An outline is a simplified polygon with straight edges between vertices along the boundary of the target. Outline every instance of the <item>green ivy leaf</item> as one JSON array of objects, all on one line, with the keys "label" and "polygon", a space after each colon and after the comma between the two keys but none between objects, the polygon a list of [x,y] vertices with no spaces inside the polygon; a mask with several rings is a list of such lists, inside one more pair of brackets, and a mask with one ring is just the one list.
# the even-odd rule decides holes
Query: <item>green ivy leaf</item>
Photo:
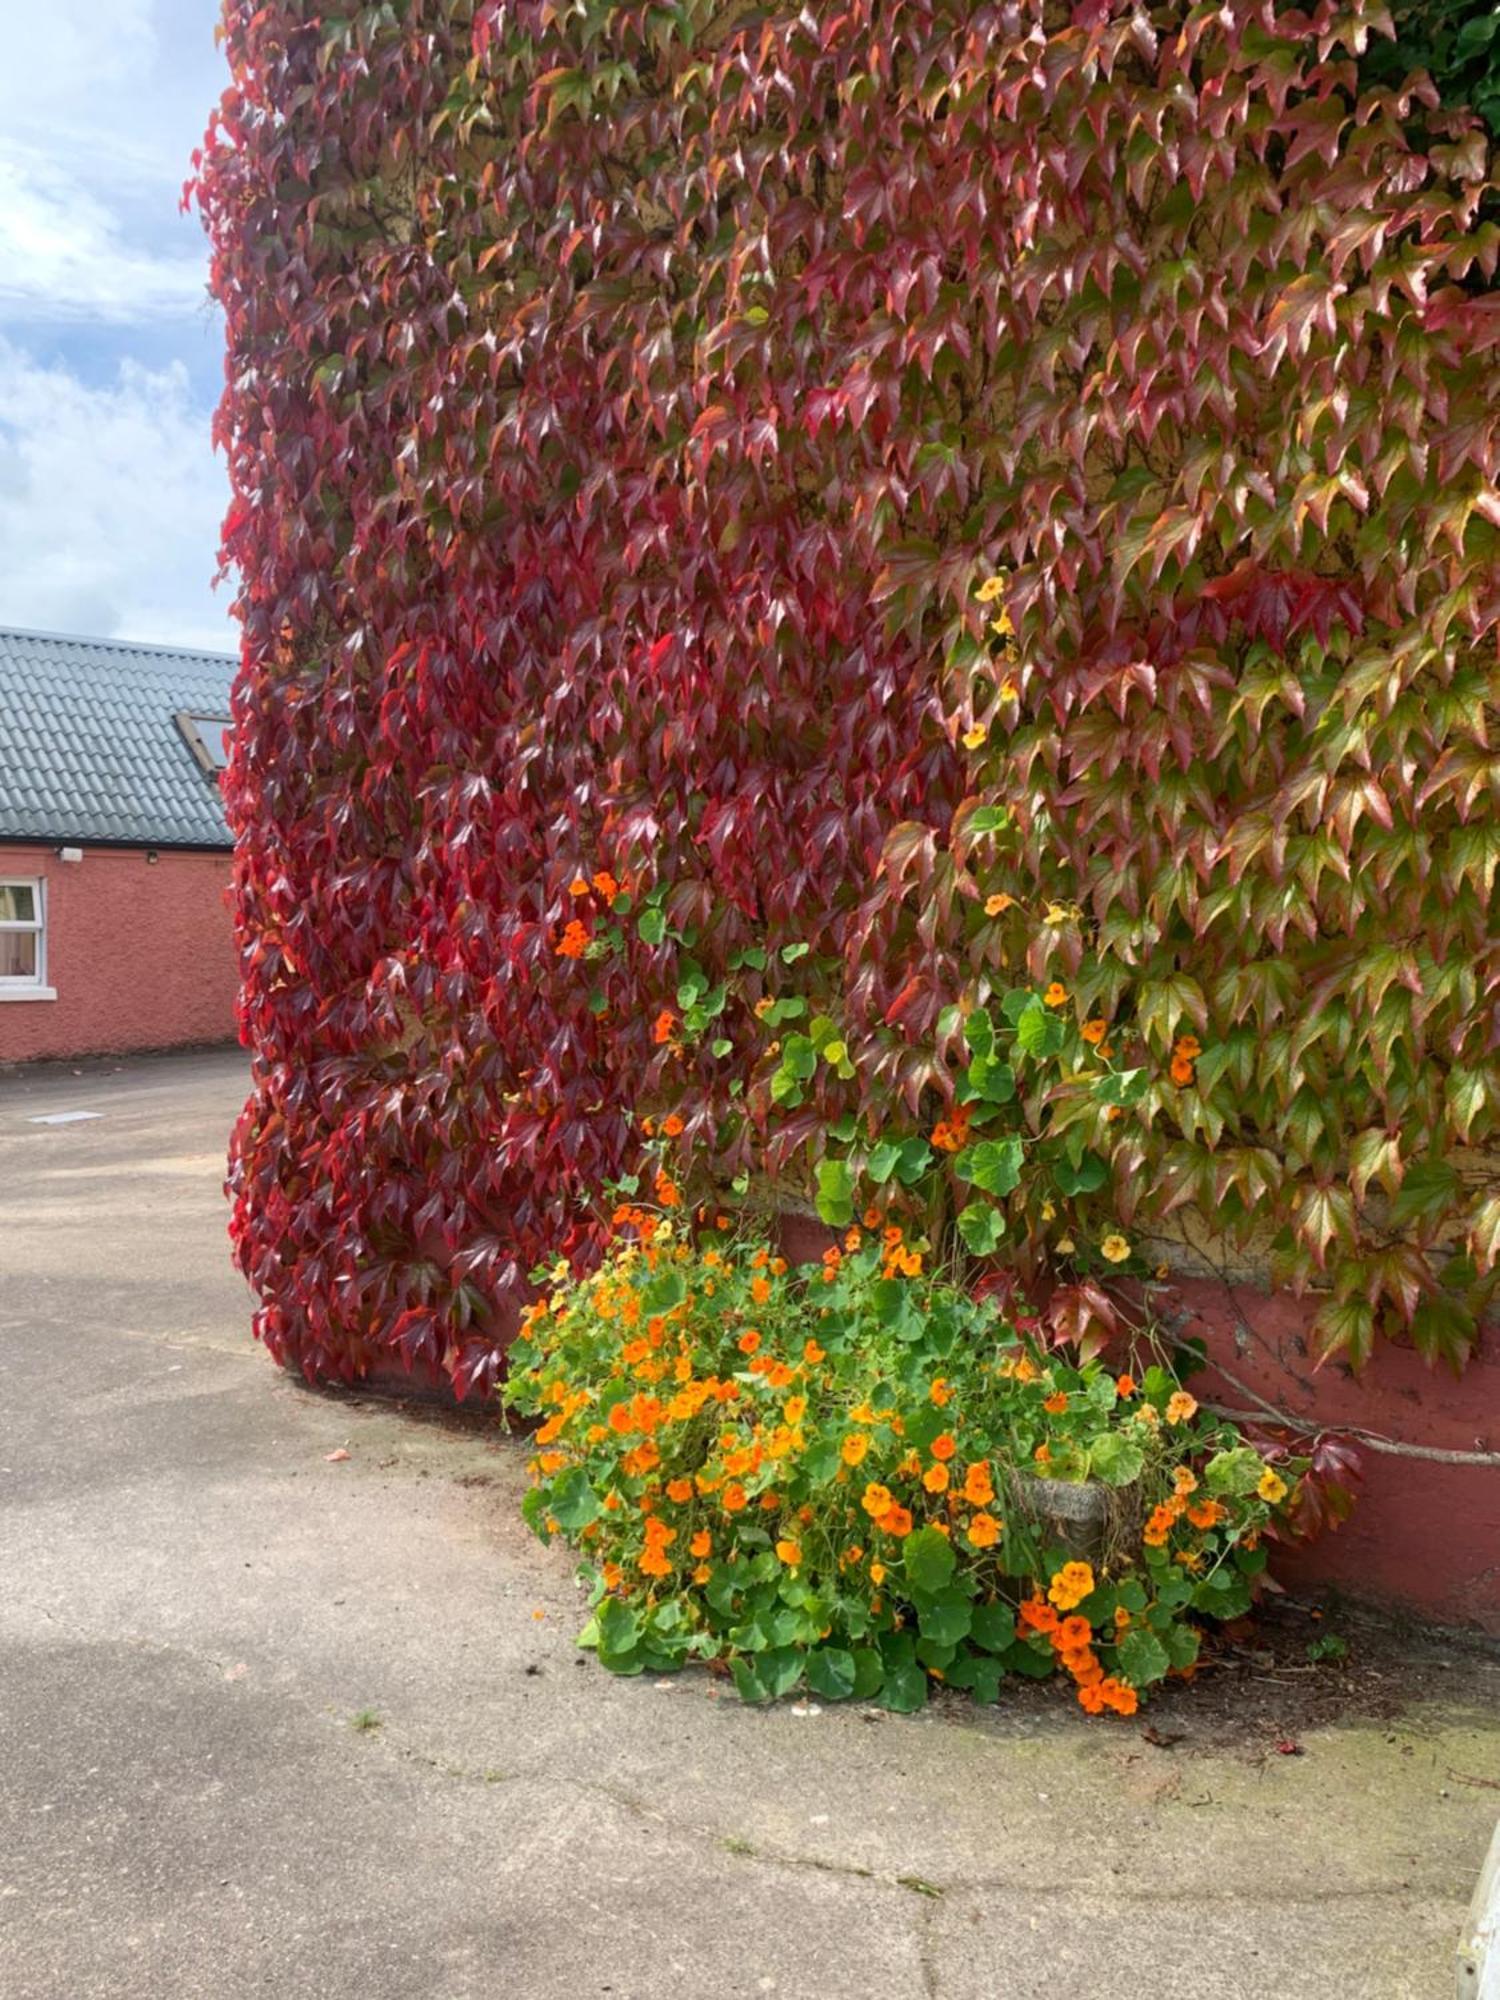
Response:
[{"label": "green ivy leaf", "polygon": [[1000,831],[1009,825],[1011,816],[1008,808],[999,806],[982,806],[970,814],[965,824],[965,832],[976,836]]}]

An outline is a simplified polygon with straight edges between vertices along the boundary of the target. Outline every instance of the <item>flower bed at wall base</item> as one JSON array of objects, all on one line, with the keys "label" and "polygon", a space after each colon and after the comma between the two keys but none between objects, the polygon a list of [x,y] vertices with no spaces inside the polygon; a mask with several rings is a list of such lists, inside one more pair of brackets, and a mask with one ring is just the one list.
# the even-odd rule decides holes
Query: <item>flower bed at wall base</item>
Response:
[{"label": "flower bed at wall base", "polygon": [[[815,1270],[791,1270],[766,1241],[629,1207],[616,1212],[621,1233],[598,1271],[578,1281],[564,1266],[526,1313],[505,1392],[515,1410],[539,1420],[526,1514],[537,1531],[575,1545],[594,1589],[586,1641],[613,1672],[663,1671],[692,1661],[727,1661],[743,1698],[769,1701],[802,1684],[824,1699],[872,1698],[901,1711],[921,1706],[932,1680],[993,1700],[1006,1674],[1069,1676],[1085,1711],[1129,1715],[1154,1682],[1195,1670],[1201,1622],[1242,1615],[1266,1566],[1268,1541],[1294,1520],[1304,1460],[1265,1456],[1183,1390],[1162,1359],[1142,1355],[1131,1375],[1043,1351],[987,1303],[930,1274],[898,1226],[853,1226]],[[1092,1482],[1105,1498],[1097,1531],[1082,1549],[1044,1482]]]}]

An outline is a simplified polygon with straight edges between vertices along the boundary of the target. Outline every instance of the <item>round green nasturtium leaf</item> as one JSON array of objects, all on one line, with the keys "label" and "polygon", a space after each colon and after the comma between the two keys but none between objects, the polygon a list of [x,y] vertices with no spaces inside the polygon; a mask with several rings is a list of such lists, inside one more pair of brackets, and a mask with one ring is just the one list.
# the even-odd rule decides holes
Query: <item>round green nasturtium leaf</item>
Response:
[{"label": "round green nasturtium leaf", "polygon": [[884,1664],[878,1651],[874,1647],[865,1646],[853,1648],[854,1675],[853,1699],[868,1700],[878,1692],[884,1677]]},{"label": "round green nasturtium leaf", "polygon": [[956,1564],[956,1557],[948,1539],[934,1528],[923,1528],[907,1536],[903,1548],[903,1558],[906,1575],[916,1589],[934,1595],[944,1590],[952,1578]]},{"label": "round green nasturtium leaf", "polygon": [[807,1686],[814,1693],[830,1701],[850,1699],[855,1694],[857,1679],[856,1661],[852,1653],[840,1648],[826,1646],[807,1653],[804,1670]]},{"label": "round green nasturtium leaf", "polygon": [[910,1663],[888,1668],[878,1697],[882,1706],[899,1713],[915,1712],[925,1705],[927,1698],[927,1678],[923,1667],[913,1659]]},{"label": "round green nasturtium leaf", "polygon": [[582,1466],[573,1466],[561,1473],[550,1488],[546,1510],[554,1517],[565,1532],[575,1533],[596,1519],[602,1508]]},{"label": "round green nasturtium leaf", "polygon": [[1146,1628],[1131,1628],[1124,1634],[1117,1648],[1117,1658],[1120,1671],[1134,1687],[1141,1688],[1163,1678],[1172,1664],[1169,1654],[1159,1638]]},{"label": "round green nasturtium leaf", "polygon": [[979,1256],[989,1255],[997,1248],[1005,1233],[1005,1218],[998,1209],[988,1204],[972,1203],[965,1206],[956,1216],[956,1227],[967,1249],[973,1254]]},{"label": "round green nasturtium leaf", "polygon": [[923,1639],[944,1647],[955,1645],[969,1634],[973,1613],[972,1599],[961,1589],[950,1587],[931,1597],[923,1596],[918,1613],[919,1630]]},{"label": "round green nasturtium leaf", "polygon": [[975,1605],[973,1610],[969,1635],[973,1643],[994,1654],[1004,1653],[1013,1643],[1015,1638],[1015,1615],[1007,1604],[997,1603]]},{"label": "round green nasturtium leaf", "polygon": [[1144,1451],[1138,1443],[1118,1432],[1106,1432],[1094,1441],[1089,1450],[1089,1467],[1091,1474],[1111,1487],[1122,1487],[1138,1479],[1144,1467]]}]

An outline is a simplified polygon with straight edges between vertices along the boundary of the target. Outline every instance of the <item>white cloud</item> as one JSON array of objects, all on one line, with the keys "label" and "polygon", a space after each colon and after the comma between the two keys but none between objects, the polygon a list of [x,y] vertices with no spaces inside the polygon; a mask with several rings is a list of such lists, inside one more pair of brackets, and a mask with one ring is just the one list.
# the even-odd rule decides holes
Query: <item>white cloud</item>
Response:
[{"label": "white cloud", "polygon": [[180,362],[156,372],[124,359],[112,384],[89,387],[61,366],[44,366],[0,337],[0,622],[37,628],[233,650],[237,640],[228,618],[229,586],[211,591],[214,554],[227,497],[227,477],[211,451],[208,414],[194,403]]},{"label": "white cloud", "polygon": [[18,0],[6,10],[4,37],[6,61],[0,71],[0,123],[8,133],[33,135],[41,144],[67,149],[76,136],[86,134],[91,147],[110,126],[140,122],[141,137],[148,138],[151,111],[144,94],[158,49],[150,0],[111,0],[106,13],[98,0],[44,0],[42,5]]},{"label": "white cloud", "polygon": [[6,5],[0,70],[0,321],[139,323],[194,312],[205,301],[206,246],[198,227],[178,214],[179,191],[222,70],[212,39],[213,0],[30,0]]},{"label": "white cloud", "polygon": [[0,144],[0,318],[16,315],[43,316],[52,321],[82,319],[122,322],[202,310],[206,300],[203,258],[154,253],[127,243],[113,214],[53,162]]}]

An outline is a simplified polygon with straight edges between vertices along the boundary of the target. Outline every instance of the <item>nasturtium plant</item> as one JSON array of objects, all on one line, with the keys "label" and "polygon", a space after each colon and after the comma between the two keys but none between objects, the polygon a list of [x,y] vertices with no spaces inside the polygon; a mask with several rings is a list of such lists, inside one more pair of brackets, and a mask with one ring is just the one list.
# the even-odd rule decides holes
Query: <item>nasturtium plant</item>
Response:
[{"label": "nasturtium plant", "polygon": [[[694,1661],[726,1663],[746,1701],[771,1701],[802,1685],[824,1700],[870,1699],[902,1712],[922,1706],[934,1681],[993,1702],[1008,1674],[1069,1676],[1086,1711],[1133,1714],[1143,1693],[1174,1670],[1191,1673],[1205,1625],[1239,1616],[1250,1606],[1273,1534],[1288,1527],[1306,1460],[1267,1460],[1226,1421],[1207,1413],[1159,1361],[1131,1376],[1041,1350],[989,1303],[934,1277],[898,1228],[852,1225],[818,1270],[791,1270],[765,1237],[682,1227],[677,1217],[622,1203],[615,1243],[592,1275],[545,1271],[512,1354],[506,1397],[536,1424],[527,1519],[579,1550],[593,1608],[582,1639],[614,1673],[662,1672]],[[1057,1481],[1105,1496],[1081,1545],[1075,1508],[1059,1504]],[[662,1275],[674,1277],[673,1303],[662,1310]]]},{"label": "nasturtium plant", "polygon": [[[896,1208],[1041,1287],[1062,1276],[1057,1327],[1079,1326],[1110,1270],[1152,1268],[1177,1213],[1197,1212],[1318,1302],[1315,1341],[1360,1363],[1383,1333],[1460,1366],[1494,1300],[1499,1241],[1495,744],[1500,573],[1496,156],[1480,111],[1362,68],[1390,26],[1379,0],[866,1],[829,8],[508,0],[225,0],[230,83],[193,169],[230,346],[218,431],[234,490],[223,536],[245,642],[227,787],[253,1084],[231,1163],[235,1242],[269,1347],[312,1376],[355,1376],[382,1359],[446,1370],[460,1389],[489,1382],[537,1259],[601,1254],[600,1188],[642,1171],[642,1114],[681,1121],[695,1178],[722,1199],[767,1185],[814,1199],[829,1155]],[[1433,4],[1430,42],[1468,78],[1493,57],[1482,7],[1456,28]]]}]

